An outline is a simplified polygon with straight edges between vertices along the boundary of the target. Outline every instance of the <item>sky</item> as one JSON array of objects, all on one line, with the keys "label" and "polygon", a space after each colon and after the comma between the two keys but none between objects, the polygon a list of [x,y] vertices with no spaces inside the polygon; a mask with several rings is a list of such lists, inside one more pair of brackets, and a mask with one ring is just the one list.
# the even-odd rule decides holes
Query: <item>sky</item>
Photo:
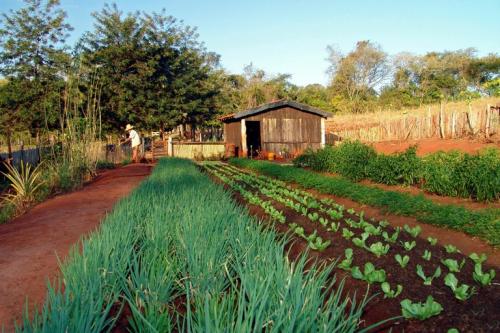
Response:
[{"label": "sky", "polygon": [[[378,43],[390,56],[405,51],[417,54],[423,54],[430,51],[454,50],[475,47],[480,55],[491,53],[500,53],[500,0],[343,0],[255,0],[251,1],[223,0],[116,0],[117,6],[126,13],[141,10],[149,12],[165,9],[168,14],[182,20],[188,25],[197,27],[200,38],[208,50],[220,54],[222,66],[231,73],[242,73],[244,66],[250,64],[271,74],[286,73],[292,75],[291,81],[299,86],[315,83],[327,84],[327,45],[334,45],[345,53],[353,49],[357,41],[368,40]],[[61,6],[68,14],[68,22],[75,28],[68,42],[72,46],[84,31],[92,30],[93,20],[91,13],[101,9],[106,1],[90,0],[61,0]],[[23,6],[23,0],[0,0],[0,12],[4,13]]]}]

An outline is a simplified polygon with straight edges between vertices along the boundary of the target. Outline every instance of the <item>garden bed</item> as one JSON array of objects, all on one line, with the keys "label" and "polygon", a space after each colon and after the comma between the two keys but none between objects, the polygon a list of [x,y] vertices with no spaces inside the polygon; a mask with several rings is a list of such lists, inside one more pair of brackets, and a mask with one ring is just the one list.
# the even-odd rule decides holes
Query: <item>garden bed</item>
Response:
[{"label": "garden bed", "polygon": [[[273,220],[278,230],[282,232],[294,232],[298,236],[291,252],[292,257],[308,247],[326,246],[321,251],[315,250],[310,251],[310,256],[326,261],[345,260],[345,249],[351,249],[353,254],[352,261],[349,266],[337,270],[337,274],[347,276],[346,285],[351,291],[356,290],[358,295],[366,291],[367,284],[363,281],[353,278],[353,267],[358,266],[363,273],[365,263],[372,262],[377,270],[384,269],[385,279],[394,291],[399,284],[403,287],[401,292],[397,297],[384,299],[379,281],[371,283],[370,294],[380,293],[366,308],[364,319],[370,323],[402,314],[401,300],[408,299],[413,302],[424,302],[429,295],[442,306],[442,312],[424,321],[401,319],[392,322],[392,328],[398,331],[445,331],[449,328],[456,328],[460,331],[498,331],[497,310],[500,306],[500,288],[496,282],[483,286],[472,276],[476,265],[471,259],[458,252],[453,252],[453,244],[446,249],[438,243],[431,245],[428,240],[418,235],[418,228],[407,228],[398,232],[397,240],[393,243],[383,236],[383,231],[391,238],[397,233],[395,228],[385,222],[371,220],[360,211],[354,211],[345,209],[330,200],[316,198],[310,194],[268,177],[260,176],[227,165],[205,164],[207,170],[235,192],[234,196],[249,207],[250,212],[266,220]],[[451,282],[450,270],[442,261],[447,260],[448,265],[457,264],[459,272],[453,272],[453,276],[457,278],[459,287],[465,284],[470,287],[467,294],[459,296],[467,300],[458,300],[449,286],[445,285],[444,278]],[[438,267],[441,272],[440,276],[433,279],[431,285],[424,285],[422,278],[417,275],[417,265],[420,265],[426,277],[435,273]],[[387,253],[376,255],[370,251],[370,247],[379,242],[385,246],[389,246]],[[395,259],[396,254],[411,258],[406,267],[402,268]],[[481,270],[485,272],[493,268],[482,263]],[[359,245],[363,232],[367,238],[364,245]],[[429,260],[422,258],[427,250],[431,253]],[[403,244],[413,244],[414,248],[406,250]],[[309,204],[313,205],[305,213],[300,211]],[[354,234],[349,237],[345,235],[344,229]],[[377,234],[366,234],[366,228]],[[353,243],[354,238],[358,238],[358,246]],[[469,296],[472,288],[478,292]],[[332,221],[337,229],[332,228]]]}]

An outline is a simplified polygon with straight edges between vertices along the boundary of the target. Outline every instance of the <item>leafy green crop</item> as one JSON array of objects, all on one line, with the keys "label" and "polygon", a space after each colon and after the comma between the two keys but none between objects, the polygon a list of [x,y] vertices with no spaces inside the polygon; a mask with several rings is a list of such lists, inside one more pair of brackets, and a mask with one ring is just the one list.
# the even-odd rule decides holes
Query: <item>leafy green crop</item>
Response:
[{"label": "leafy green crop", "polygon": [[447,267],[450,272],[459,273],[465,263],[465,259],[464,258],[460,264],[458,264],[457,260],[452,259],[448,258],[448,259],[441,260],[441,263]]},{"label": "leafy green crop", "polygon": [[480,255],[479,255],[475,253],[471,253],[469,256],[470,259],[476,264],[481,264],[485,261],[487,260],[487,255],[483,253]]},{"label": "leafy green crop", "polygon": [[420,234],[422,230],[420,226],[418,226],[418,225],[413,228],[412,228],[405,224],[403,228],[405,231],[413,237],[416,238]]},{"label": "leafy green crop", "polygon": [[432,253],[431,255],[431,252],[429,250],[425,250],[423,255],[422,256],[423,259],[427,261],[430,261]]},{"label": "leafy green crop", "polygon": [[423,270],[422,266],[417,264],[416,269],[417,267],[417,274],[423,281],[424,279],[424,285],[432,285],[432,281],[436,278],[438,278],[441,274],[441,268],[438,266],[432,276],[426,276]]},{"label": "leafy green crop", "polygon": [[400,254],[396,254],[395,257],[395,259],[399,264],[402,268],[405,268],[407,265],[410,259],[411,258],[407,255],[404,255],[403,258]]},{"label": "leafy green crop", "polygon": [[362,273],[358,266],[352,267],[351,272],[352,277],[356,279],[364,280],[370,284],[378,282],[379,283],[385,282],[386,276],[385,270],[381,269],[377,270],[371,262],[367,262],[364,266],[364,270]]},{"label": "leafy green crop", "polygon": [[400,229],[398,226],[395,230],[395,231],[390,237],[387,231],[382,232],[382,236],[386,242],[391,243],[396,243],[397,240],[399,235]]},{"label": "leafy green crop", "polygon": [[454,274],[452,273],[448,273],[445,277],[444,282],[446,286],[450,287],[450,288],[453,292],[456,298],[462,301],[464,301],[470,298],[475,292],[475,288],[470,288],[470,286],[463,284],[459,286],[458,281]]},{"label": "leafy green crop", "polygon": [[342,236],[346,239],[351,239],[354,235],[354,233],[348,229],[347,228],[343,228],[342,231]]},{"label": "leafy green crop", "polygon": [[449,244],[444,246],[447,253],[460,253],[460,252],[457,247],[451,244]]},{"label": "leafy green crop", "polygon": [[345,259],[342,260],[338,266],[340,268],[344,270],[350,270],[353,259],[353,251],[351,248],[347,248],[344,252],[345,252]]},{"label": "leafy green crop", "polygon": [[402,291],[403,289],[402,285],[397,284],[396,290],[391,290],[391,287],[389,283],[388,282],[384,282],[381,284],[381,288],[384,294],[384,298],[394,298],[398,296]]},{"label": "leafy green crop", "polygon": [[435,245],[437,244],[437,240],[436,238],[428,237],[427,240],[430,244],[434,246]]},{"label": "leafy green crop", "polygon": [[403,316],[408,319],[413,319],[424,320],[441,313],[443,309],[441,305],[435,301],[432,296],[428,296],[425,303],[412,303],[412,300],[406,299],[401,302],[402,312]]},{"label": "leafy green crop", "polygon": [[371,244],[368,249],[370,252],[374,254],[378,257],[382,256],[387,254],[390,248],[390,246],[389,244],[383,245],[383,243],[381,242],[378,242]]},{"label": "leafy green crop", "polygon": [[496,274],[494,270],[492,269],[491,268],[489,272],[483,272],[481,263],[476,263],[474,268],[473,277],[474,280],[479,283],[483,286],[490,285]]},{"label": "leafy green crop", "polygon": [[416,246],[416,242],[415,241],[411,241],[411,242],[406,241],[404,242],[405,243],[401,242],[403,246],[406,251],[410,251]]}]

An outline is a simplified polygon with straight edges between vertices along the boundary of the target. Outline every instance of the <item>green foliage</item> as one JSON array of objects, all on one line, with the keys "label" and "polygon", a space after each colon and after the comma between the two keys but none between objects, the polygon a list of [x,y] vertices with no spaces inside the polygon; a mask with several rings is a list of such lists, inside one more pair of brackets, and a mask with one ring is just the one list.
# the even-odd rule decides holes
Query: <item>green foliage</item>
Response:
[{"label": "green foliage", "polygon": [[476,253],[471,253],[469,256],[470,259],[476,264],[481,264],[485,261],[487,260],[487,255],[484,253],[483,253],[479,255]]},{"label": "green foliage", "polygon": [[413,228],[412,228],[405,224],[403,228],[404,230],[414,238],[418,237],[422,230],[423,229],[419,226],[418,225]]},{"label": "green foliage", "polygon": [[336,266],[344,270],[350,270],[351,268],[352,263],[353,259],[353,250],[350,248],[348,248],[344,250],[345,254],[345,259],[344,259]]},{"label": "green foliage", "polygon": [[390,285],[388,282],[384,282],[381,284],[381,288],[384,294],[384,298],[394,298],[398,296],[402,291],[403,289],[402,285],[398,284],[396,288],[396,290],[392,290]]},{"label": "green foliage", "polygon": [[400,254],[396,254],[395,257],[395,259],[399,264],[402,268],[405,268],[407,265],[410,259],[411,258],[407,255],[401,256]]},{"label": "green foliage", "polygon": [[386,279],[386,275],[385,270],[381,269],[377,270],[373,264],[367,261],[364,266],[364,270],[362,273],[358,266],[354,266],[351,270],[351,274],[353,278],[363,280],[370,284],[375,283],[383,283]]},{"label": "green foliage", "polygon": [[416,242],[414,241],[410,241],[412,242],[404,241],[406,242],[401,242],[403,246],[406,251],[410,251],[416,246]]},{"label": "green foliage", "polygon": [[458,253],[460,252],[457,247],[451,244],[449,244],[444,246],[447,253]]},{"label": "green foliage", "polygon": [[459,264],[457,260],[452,259],[448,258],[449,259],[443,259],[442,258],[441,263],[447,267],[450,272],[459,273],[465,263],[465,259],[464,258],[460,264]]},{"label": "green foliage", "polygon": [[435,301],[432,296],[428,296],[425,303],[412,303],[412,300],[406,299],[401,302],[402,312],[403,316],[408,319],[413,319],[424,320],[437,315],[441,313],[443,309],[441,305]]},{"label": "green foliage", "polygon": [[391,213],[407,216],[415,216],[419,221],[462,231],[489,241],[492,245],[500,244],[500,210],[469,210],[461,206],[436,204],[431,200],[418,196],[385,190],[351,182],[343,178],[323,175],[310,171],[290,166],[283,166],[264,161],[259,161],[243,159],[231,159],[230,163],[255,170],[264,174],[286,181],[294,182],[306,188],[312,188],[322,193],[326,193],[348,198],[363,204],[381,208]]},{"label": "green foliage", "polygon": [[430,261],[432,254],[429,250],[425,250],[423,255],[422,256],[423,259],[427,261]]},{"label": "green foliage", "polygon": [[98,160],[96,164],[96,169],[112,169],[116,168],[116,165],[113,163],[108,161],[102,160]]},{"label": "green foliage", "polygon": [[390,185],[402,184],[407,185],[413,185],[419,182],[421,178],[421,164],[419,159],[416,155],[417,145],[409,147],[405,152],[388,155],[382,154],[378,154],[372,159],[368,160],[368,168],[367,177],[375,182]]},{"label": "green foliage", "polygon": [[7,164],[6,165],[8,172],[3,174],[9,181],[12,192],[5,195],[4,199],[14,206],[18,212],[22,212],[36,202],[36,198],[37,192],[44,182],[41,178],[40,164],[34,168],[29,164],[21,163],[19,169]]},{"label": "green foliage", "polygon": [[420,158],[416,156],[416,146],[412,146],[404,152],[390,155],[376,154],[372,147],[361,143],[347,141],[336,147],[328,147],[315,151],[309,150],[295,160],[294,165],[301,167],[308,166],[314,170],[336,173],[354,181],[358,181],[366,178],[376,182],[390,185],[401,184],[407,185],[422,184],[424,189],[430,192],[448,196],[469,197],[482,201],[493,201],[500,198],[500,149],[490,148],[474,155],[458,152],[439,152]]},{"label": "green foliage", "polygon": [[469,288],[471,287],[465,284],[459,285],[457,279],[453,273],[448,273],[445,277],[444,282],[446,286],[450,287],[450,288],[453,292],[455,296],[458,300],[464,301],[470,298],[475,292],[475,288]]},{"label": "green foliage", "polygon": [[437,244],[437,239],[432,237],[428,237],[427,240],[429,243],[429,244],[433,246]]},{"label": "green foliage", "polygon": [[424,285],[432,285],[432,281],[436,278],[438,278],[441,274],[441,268],[438,266],[432,276],[426,276],[423,270],[422,266],[417,264],[416,269],[417,274],[423,281],[424,279]]},{"label": "green foliage", "polygon": [[481,263],[476,263],[474,267],[473,278],[476,282],[480,283],[483,286],[490,285],[493,279],[495,278],[496,274],[495,270],[492,269],[491,268],[489,272],[483,272]]}]

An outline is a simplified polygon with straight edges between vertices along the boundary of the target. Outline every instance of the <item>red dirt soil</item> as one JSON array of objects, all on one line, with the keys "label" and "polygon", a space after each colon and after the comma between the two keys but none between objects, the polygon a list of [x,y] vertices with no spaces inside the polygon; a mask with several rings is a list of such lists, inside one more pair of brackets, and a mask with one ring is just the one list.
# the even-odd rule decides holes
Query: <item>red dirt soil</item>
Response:
[{"label": "red dirt soil", "polygon": [[46,286],[47,280],[53,281],[59,273],[58,257],[63,262],[72,246],[80,240],[82,236],[94,231],[99,225],[104,216],[111,210],[116,202],[130,193],[152,171],[152,165],[142,164],[135,164],[117,169],[105,171],[89,184],[85,186],[81,190],[52,198],[38,205],[23,215],[0,227],[0,332],[4,328],[7,333],[14,329],[14,321],[20,321],[25,307],[25,301],[28,296],[30,309],[34,306],[43,304],[46,293]]},{"label": "red dirt soil", "polygon": [[422,156],[439,151],[445,151],[458,150],[469,153],[475,153],[482,149],[489,147],[493,147],[500,148],[500,143],[494,143],[468,140],[466,139],[448,139],[431,138],[427,139],[402,141],[389,141],[372,143],[373,147],[380,153],[389,154],[406,150],[409,146],[418,144],[417,155]]}]

